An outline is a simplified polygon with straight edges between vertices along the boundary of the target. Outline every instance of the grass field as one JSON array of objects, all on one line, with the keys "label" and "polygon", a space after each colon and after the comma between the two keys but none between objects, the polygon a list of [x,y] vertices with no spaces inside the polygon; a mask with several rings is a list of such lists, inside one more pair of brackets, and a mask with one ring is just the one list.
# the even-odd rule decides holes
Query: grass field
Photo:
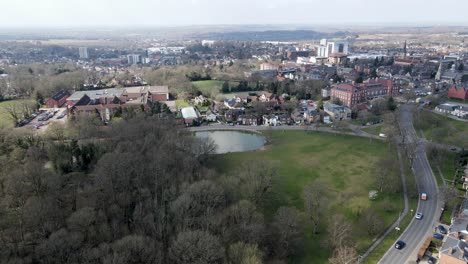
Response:
[{"label": "grass field", "polygon": [[211,80],[208,80],[204,81],[196,81],[191,83],[206,96],[213,98],[214,98],[219,94],[221,93],[222,86],[224,82],[223,81]]},{"label": "grass field", "polygon": [[[380,158],[390,154],[387,145],[381,141],[349,136],[335,135],[320,133],[306,133],[302,131],[273,131],[272,136],[272,144],[262,151],[226,154],[216,158],[216,169],[224,173],[228,173],[234,170],[245,161],[264,159],[274,162],[278,167],[278,177],[274,179],[272,197],[263,209],[266,217],[271,217],[280,206],[295,206],[302,211],[303,203],[301,196],[303,187],[314,180],[324,181],[329,186],[328,197],[331,203],[330,208],[327,212],[329,216],[339,213],[344,215],[353,225],[353,237],[356,241],[355,245],[360,253],[364,251],[371,245],[373,238],[367,234],[367,227],[358,221],[359,215],[367,209],[372,208],[382,219],[387,227],[397,219],[399,213],[403,207],[403,200],[401,194],[380,194],[376,200],[372,201],[368,199],[368,192],[373,189],[373,176],[375,172],[374,163]],[[319,245],[325,237],[325,231],[323,227],[319,235],[312,234],[311,230],[306,230],[305,235],[306,241],[304,254],[290,261],[290,263],[326,263],[331,253]],[[385,205],[392,204],[394,210],[384,211]],[[397,169],[391,173],[398,173]]]},{"label": "grass field", "polygon": [[[12,105],[13,104],[17,104],[25,100],[9,100],[11,101],[6,101],[0,102],[0,128],[13,128],[14,126],[13,121],[12,121],[10,116],[9,115],[5,110],[5,107],[8,107]],[[32,102],[34,101],[32,100],[26,100]]]},{"label": "grass field", "polygon": [[437,114],[426,111],[422,111],[417,115],[415,117],[415,127],[417,130],[418,134],[420,134],[421,130],[426,138],[432,141],[437,142],[468,148],[468,123],[466,122],[456,120]]},{"label": "grass field", "polygon": [[180,108],[181,107],[185,107],[189,106],[189,104],[186,100],[180,99],[178,100],[176,100],[176,107]]}]

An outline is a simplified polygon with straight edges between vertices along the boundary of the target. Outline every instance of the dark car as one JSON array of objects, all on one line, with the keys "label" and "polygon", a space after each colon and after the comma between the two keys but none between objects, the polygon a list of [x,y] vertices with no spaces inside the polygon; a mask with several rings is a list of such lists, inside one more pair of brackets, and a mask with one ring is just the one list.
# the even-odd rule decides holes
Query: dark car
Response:
[{"label": "dark car", "polygon": [[434,233],[433,236],[435,238],[441,240],[443,240],[444,236],[444,235],[438,233]]},{"label": "dark car", "polygon": [[396,249],[400,249],[404,248],[406,244],[402,241],[400,240],[395,243],[395,247]]},{"label": "dark car", "polygon": [[447,234],[447,231],[445,227],[441,225],[440,224],[437,228],[438,231],[442,234]]}]

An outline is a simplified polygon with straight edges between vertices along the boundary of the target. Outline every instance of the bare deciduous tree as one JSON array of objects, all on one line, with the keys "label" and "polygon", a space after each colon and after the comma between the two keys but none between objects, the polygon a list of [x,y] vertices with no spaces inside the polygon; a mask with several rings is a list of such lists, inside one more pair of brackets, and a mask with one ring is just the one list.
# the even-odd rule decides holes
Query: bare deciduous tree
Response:
[{"label": "bare deciduous tree", "polygon": [[262,257],[262,253],[256,244],[245,244],[241,242],[236,243],[231,245],[228,250],[228,264],[263,264]]},{"label": "bare deciduous tree", "polygon": [[347,264],[356,263],[357,261],[357,253],[355,249],[356,248],[345,246],[338,248],[334,250],[333,257],[329,258],[329,263],[332,264]]},{"label": "bare deciduous tree", "polygon": [[317,229],[319,226],[326,210],[328,206],[328,201],[326,196],[328,187],[325,182],[315,181],[305,186],[303,192],[304,208],[306,213],[308,217],[312,223],[313,229],[313,233],[317,233]]},{"label": "bare deciduous tree", "polygon": [[327,240],[329,245],[334,249],[342,247],[347,245],[352,244],[351,238],[352,236],[352,227],[348,220],[341,214],[337,214],[332,216],[330,220],[327,228],[328,234]]}]

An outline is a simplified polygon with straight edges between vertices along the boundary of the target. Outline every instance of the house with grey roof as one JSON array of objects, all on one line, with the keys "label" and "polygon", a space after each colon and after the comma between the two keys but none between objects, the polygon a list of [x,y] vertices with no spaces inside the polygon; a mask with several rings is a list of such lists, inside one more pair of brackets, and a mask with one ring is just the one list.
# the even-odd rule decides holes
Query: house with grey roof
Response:
[{"label": "house with grey roof", "polygon": [[468,217],[463,216],[453,220],[453,222],[449,229],[449,232],[445,238],[444,238],[442,246],[439,251],[439,263],[444,264],[466,264],[468,261]]}]

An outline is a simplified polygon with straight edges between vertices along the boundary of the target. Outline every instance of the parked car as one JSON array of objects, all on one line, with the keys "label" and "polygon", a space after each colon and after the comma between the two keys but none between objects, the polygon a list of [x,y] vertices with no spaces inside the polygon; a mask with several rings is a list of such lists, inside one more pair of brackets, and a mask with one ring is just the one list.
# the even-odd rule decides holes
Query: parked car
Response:
[{"label": "parked car", "polygon": [[395,247],[396,249],[400,249],[400,250],[405,247],[406,243],[401,240],[400,240],[395,243]]},{"label": "parked car", "polygon": [[428,198],[426,193],[424,192],[422,192],[420,198],[422,200],[427,200],[427,198]]},{"label": "parked car", "polygon": [[446,229],[443,225],[439,225],[437,228],[438,231],[442,234],[447,234],[447,230]]},{"label": "parked car", "polygon": [[444,235],[438,233],[434,233],[433,236],[435,238],[441,240],[443,240],[444,236]]},{"label": "parked car", "polygon": [[417,212],[415,216],[415,219],[420,220],[422,219],[423,215],[421,212]]}]

